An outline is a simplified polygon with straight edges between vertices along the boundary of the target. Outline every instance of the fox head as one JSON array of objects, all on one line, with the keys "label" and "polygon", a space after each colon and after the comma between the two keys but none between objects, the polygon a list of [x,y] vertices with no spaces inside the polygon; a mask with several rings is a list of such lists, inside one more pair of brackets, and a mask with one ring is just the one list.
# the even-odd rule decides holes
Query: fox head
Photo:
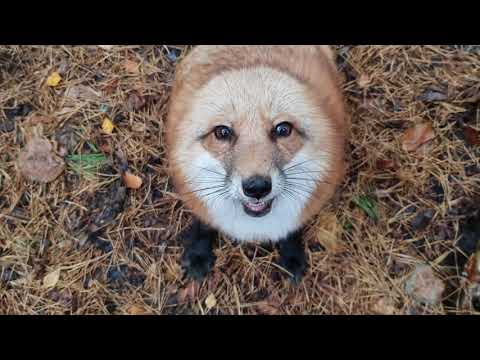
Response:
[{"label": "fox head", "polygon": [[[343,124],[337,117],[342,116],[340,97],[337,90],[330,59],[322,52],[309,54],[320,58],[315,62],[300,51],[295,58],[273,65],[267,61],[259,61],[255,66],[234,66],[238,59],[227,46],[225,50],[232,58],[222,54],[220,67],[229,61],[233,64],[227,69],[206,75],[200,66],[196,69],[201,75],[195,74],[194,66],[175,89],[167,128],[170,156],[175,184],[185,202],[204,220],[237,239],[247,241],[278,240],[296,230],[332,193],[342,169],[343,153]],[[312,73],[323,75],[312,82],[308,77],[312,71],[303,69],[311,62],[317,67]],[[301,76],[288,68],[289,63],[295,67],[295,60],[300,63]],[[248,47],[242,48],[254,57],[256,52]],[[205,76],[200,86],[194,80]],[[208,66],[212,66],[214,58],[213,54]]]}]

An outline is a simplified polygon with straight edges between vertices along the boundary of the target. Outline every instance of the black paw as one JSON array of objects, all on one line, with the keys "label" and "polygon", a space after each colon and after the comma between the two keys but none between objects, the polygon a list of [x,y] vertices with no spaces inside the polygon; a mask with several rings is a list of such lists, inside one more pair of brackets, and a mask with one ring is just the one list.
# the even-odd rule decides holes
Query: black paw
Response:
[{"label": "black paw", "polygon": [[216,258],[213,253],[198,253],[194,252],[186,251],[182,258],[182,267],[184,268],[185,274],[189,278],[195,280],[199,282],[203,281],[207,275],[211,272],[215,263]]},{"label": "black paw", "polygon": [[297,284],[301,281],[306,273],[307,267],[307,262],[304,247],[302,243],[302,231],[300,230],[294,233],[293,233],[283,240],[279,242],[280,258],[279,265],[290,274],[290,280]]},{"label": "black paw", "polygon": [[305,257],[285,257],[280,259],[280,266],[286,270],[289,274],[289,278],[293,283],[297,284],[301,282],[306,273],[307,267],[307,263]]},{"label": "black paw", "polygon": [[295,284],[300,283],[306,273],[308,265],[305,256],[305,255],[302,251],[301,253],[291,254],[281,256],[280,259],[279,265],[289,273],[289,279]]},{"label": "black paw", "polygon": [[195,220],[190,227],[181,237],[184,243],[185,250],[181,262],[185,272],[185,276],[191,279],[201,282],[213,268],[216,258],[213,252],[213,243],[217,235],[216,231],[197,220]]}]

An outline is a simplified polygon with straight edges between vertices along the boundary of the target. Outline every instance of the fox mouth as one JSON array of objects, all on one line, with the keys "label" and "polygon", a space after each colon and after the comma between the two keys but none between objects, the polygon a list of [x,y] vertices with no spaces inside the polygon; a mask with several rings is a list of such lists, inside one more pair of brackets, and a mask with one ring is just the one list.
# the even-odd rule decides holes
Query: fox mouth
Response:
[{"label": "fox mouth", "polygon": [[246,214],[253,217],[262,217],[266,215],[271,212],[272,204],[274,199],[272,199],[268,201],[257,200],[259,201],[251,201],[243,202],[243,207]]}]

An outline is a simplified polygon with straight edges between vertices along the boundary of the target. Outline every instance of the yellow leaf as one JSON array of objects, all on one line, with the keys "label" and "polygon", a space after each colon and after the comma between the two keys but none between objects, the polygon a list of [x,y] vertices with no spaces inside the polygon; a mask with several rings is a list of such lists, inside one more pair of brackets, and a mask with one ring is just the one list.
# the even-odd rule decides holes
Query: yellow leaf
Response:
[{"label": "yellow leaf", "polygon": [[60,269],[58,269],[46,275],[43,279],[43,287],[47,288],[51,288],[55,286],[57,283],[59,279],[60,275]]},{"label": "yellow leaf", "polygon": [[212,293],[206,298],[205,303],[205,304],[208,310],[209,310],[216,306],[217,302],[215,295]]},{"label": "yellow leaf", "polygon": [[47,85],[51,87],[55,87],[58,86],[62,79],[62,78],[58,72],[54,72],[48,77],[47,81]]},{"label": "yellow leaf", "polygon": [[138,176],[134,175],[127,171],[123,174],[123,178],[124,182],[128,188],[135,189],[139,189],[142,185],[142,179],[139,177]]},{"label": "yellow leaf", "polygon": [[102,124],[102,128],[104,132],[108,134],[112,134],[112,133],[114,129],[114,125],[112,121],[107,117],[105,117]]}]

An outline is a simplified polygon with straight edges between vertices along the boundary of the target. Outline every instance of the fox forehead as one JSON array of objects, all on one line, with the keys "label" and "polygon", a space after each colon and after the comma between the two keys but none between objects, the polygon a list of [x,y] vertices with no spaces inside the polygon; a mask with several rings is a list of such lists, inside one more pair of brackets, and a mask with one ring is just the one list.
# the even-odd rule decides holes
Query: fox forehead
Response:
[{"label": "fox forehead", "polygon": [[260,121],[267,121],[274,122],[279,115],[290,115],[302,122],[297,125],[307,132],[311,126],[310,119],[319,111],[305,100],[308,99],[306,86],[287,74],[269,67],[255,67],[236,70],[226,71],[212,78],[197,92],[192,104],[191,111],[188,117],[194,124],[194,130],[197,136],[202,136],[214,126],[223,125],[235,127],[236,122],[243,121],[243,128],[256,129]]}]

